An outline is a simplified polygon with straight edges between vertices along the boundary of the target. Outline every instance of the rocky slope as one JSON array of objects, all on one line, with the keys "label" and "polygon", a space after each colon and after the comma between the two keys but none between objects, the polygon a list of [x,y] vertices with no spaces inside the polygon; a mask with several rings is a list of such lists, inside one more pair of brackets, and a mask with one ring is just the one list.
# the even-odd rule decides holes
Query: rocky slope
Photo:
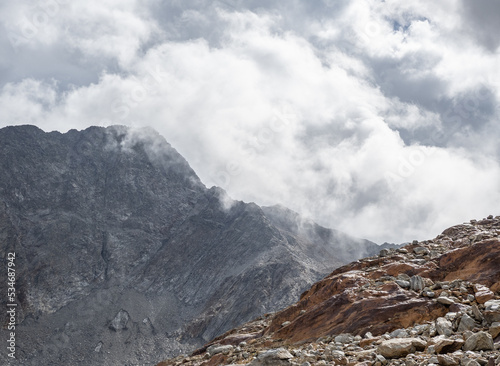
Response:
[{"label": "rocky slope", "polygon": [[[153,364],[164,358],[192,350],[216,336],[261,314],[286,307],[298,299],[301,292],[336,267],[380,249],[374,243],[351,238],[335,231],[323,228],[282,207],[262,208],[256,205],[231,200],[222,189],[207,189],[182,157],[159,134],[147,129],[131,131],[123,127],[97,128],[78,131],[45,133],[32,125],[0,129],[0,249],[4,262],[10,252],[16,252],[17,327],[16,332],[18,365],[132,365]],[[7,339],[7,313],[2,312],[2,339]],[[7,363],[6,352],[0,352],[0,364]],[[6,282],[0,282],[0,293],[6,293]],[[1,297],[1,306],[5,308],[6,297]]]},{"label": "rocky slope", "polygon": [[157,366],[190,365],[202,366],[235,364],[246,365],[377,365],[468,365],[500,365],[500,216],[485,219],[451,227],[432,240],[414,242],[396,250],[384,249],[376,256],[363,259],[339,268],[304,292],[297,303],[279,312],[265,315],[217,338],[188,357],[180,357],[162,362]]}]

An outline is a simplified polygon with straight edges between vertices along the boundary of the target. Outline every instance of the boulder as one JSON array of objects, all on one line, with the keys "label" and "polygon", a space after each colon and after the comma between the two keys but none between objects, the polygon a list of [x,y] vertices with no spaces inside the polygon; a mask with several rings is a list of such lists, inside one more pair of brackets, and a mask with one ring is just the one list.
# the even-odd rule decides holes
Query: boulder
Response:
[{"label": "boulder", "polygon": [[418,338],[397,338],[384,341],[378,346],[378,353],[379,353],[386,358],[397,358],[404,357],[407,355],[416,351],[420,351],[424,350],[426,346],[426,342]]},{"label": "boulder", "polygon": [[114,318],[111,322],[109,326],[109,328],[115,331],[123,330],[127,329],[127,324],[130,318],[128,312],[124,310],[120,310],[115,316]]},{"label": "boulder", "polygon": [[469,315],[465,314],[461,316],[460,323],[457,330],[459,332],[463,332],[467,330],[473,330],[476,325],[475,321]]},{"label": "boulder", "polygon": [[253,361],[248,365],[255,366],[272,366],[291,365],[290,359],[293,358],[292,354],[284,348],[276,348],[278,349],[273,349],[260,353],[254,361]]},{"label": "boulder", "polygon": [[436,320],[435,325],[436,323],[436,331],[437,331],[439,335],[449,336],[454,333],[453,332],[453,326],[451,322],[445,318],[441,317]]},{"label": "boulder", "polygon": [[440,296],[435,300],[440,303],[444,305],[451,305],[455,303],[456,302],[452,299],[446,296]]},{"label": "boulder", "polygon": [[500,322],[494,322],[489,328],[489,332],[491,335],[493,339],[497,337],[500,333]]},{"label": "boulder", "polygon": [[477,284],[474,286],[475,290],[475,296],[476,300],[479,304],[483,304],[490,300],[494,298],[494,294],[488,287],[481,285]]},{"label": "boulder", "polygon": [[220,353],[224,354],[228,354],[229,352],[233,350],[234,347],[231,345],[213,345],[209,347],[208,346],[207,351],[210,356],[213,356]]},{"label": "boulder", "polygon": [[454,339],[448,338],[444,336],[439,336],[432,338],[430,343],[433,345],[434,349],[437,354],[441,354],[452,353],[458,350],[463,346],[464,342],[462,339]]},{"label": "boulder", "polygon": [[410,286],[411,290],[418,292],[422,291],[425,287],[425,283],[424,279],[421,276],[415,275],[410,278]]},{"label": "boulder", "polygon": [[456,358],[446,355],[438,355],[437,358],[439,365],[446,366],[454,366],[459,365],[459,360],[456,359]]},{"label": "boulder", "polygon": [[475,333],[468,338],[465,342],[463,346],[463,351],[478,351],[485,350],[485,351],[494,349],[494,345],[492,335],[486,332],[482,331],[481,332]]}]

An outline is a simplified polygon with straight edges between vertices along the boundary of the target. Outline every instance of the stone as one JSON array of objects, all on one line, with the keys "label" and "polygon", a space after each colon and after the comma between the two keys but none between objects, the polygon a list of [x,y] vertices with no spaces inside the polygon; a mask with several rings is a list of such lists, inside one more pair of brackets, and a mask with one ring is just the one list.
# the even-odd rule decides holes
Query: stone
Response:
[{"label": "stone", "polygon": [[446,366],[454,366],[459,365],[459,360],[456,359],[456,358],[446,355],[438,355],[437,358],[439,365]]},{"label": "stone", "polygon": [[382,249],[379,253],[379,257],[385,257],[389,255],[390,253],[390,251],[389,250],[384,248],[385,249]]},{"label": "stone", "polygon": [[417,275],[415,275],[410,278],[410,286],[411,290],[418,292],[422,291],[424,289],[425,285],[425,283],[422,277]]},{"label": "stone", "polygon": [[484,303],[485,309],[485,310],[492,311],[500,310],[500,300],[489,300]]},{"label": "stone", "polygon": [[500,322],[500,310],[490,311],[492,310],[485,310],[483,313],[484,318],[487,323],[490,324],[491,324],[495,322]]},{"label": "stone", "polygon": [[213,356],[220,353],[225,354],[227,354],[232,351],[234,347],[231,345],[213,345],[209,347],[208,346],[207,351],[210,356]]},{"label": "stone", "polygon": [[428,249],[425,247],[415,247],[413,250],[414,253],[418,255],[429,255],[430,253],[429,249]]},{"label": "stone", "polygon": [[127,329],[127,324],[130,318],[128,312],[124,310],[120,310],[115,316],[114,318],[111,322],[109,326],[109,328],[115,331],[123,330]]},{"label": "stone", "polygon": [[486,332],[482,331],[481,332],[475,333],[468,338],[465,342],[463,346],[463,351],[479,351],[483,350],[486,351],[494,349],[494,345],[492,335]]},{"label": "stone", "polygon": [[382,364],[382,365],[386,365],[388,361],[387,360],[383,355],[378,354],[377,356],[376,354],[376,360]]},{"label": "stone", "polygon": [[481,285],[477,284],[474,286],[475,292],[475,297],[476,301],[480,304],[483,304],[490,300],[494,298],[494,294],[488,287]]},{"label": "stone", "polygon": [[431,344],[433,345],[434,349],[437,354],[441,354],[452,353],[462,348],[463,344],[464,344],[464,340],[460,339],[454,339],[448,338],[444,336],[438,336],[431,339]]},{"label": "stone", "polygon": [[451,305],[455,303],[456,302],[452,299],[448,297],[444,296],[440,296],[435,300],[438,302],[445,305]]},{"label": "stone", "polygon": [[395,282],[402,288],[407,289],[405,288],[410,288],[410,283],[409,281],[401,280],[396,280]]},{"label": "stone", "polygon": [[440,317],[435,321],[436,326],[436,330],[439,335],[449,336],[454,333],[453,332],[453,326],[451,322],[445,318],[441,317]]},{"label": "stone", "polygon": [[493,322],[489,328],[489,332],[491,335],[493,339],[497,337],[500,333],[500,322]]},{"label": "stone", "polygon": [[428,365],[437,365],[439,361],[438,362],[438,357],[436,356],[432,356],[428,361]]},{"label": "stone", "polygon": [[405,329],[397,329],[389,334],[390,337],[393,338],[408,338],[409,334],[408,333]]},{"label": "stone", "polygon": [[378,353],[379,353],[386,358],[400,358],[405,356],[416,351],[420,351],[424,350],[426,346],[426,342],[418,338],[397,338],[384,341],[378,346]]},{"label": "stone", "polygon": [[461,365],[466,366],[482,366],[477,362],[478,361],[467,359],[461,361]]},{"label": "stone", "polygon": [[457,331],[459,332],[463,332],[467,330],[471,330],[475,328],[476,324],[474,320],[469,315],[465,314],[464,313],[460,319],[460,322]]},{"label": "stone", "polygon": [[272,366],[291,365],[290,359],[293,359],[293,355],[289,351],[284,348],[276,348],[278,349],[273,349],[262,352],[258,355],[256,359],[252,361],[249,365],[254,366]]},{"label": "stone", "polygon": [[474,304],[471,309],[474,317],[477,321],[481,322],[485,319],[484,318],[481,312],[476,304]]},{"label": "stone", "polygon": [[341,334],[337,336],[334,339],[335,342],[344,344],[349,343],[351,343],[354,339],[354,337],[350,334]]}]

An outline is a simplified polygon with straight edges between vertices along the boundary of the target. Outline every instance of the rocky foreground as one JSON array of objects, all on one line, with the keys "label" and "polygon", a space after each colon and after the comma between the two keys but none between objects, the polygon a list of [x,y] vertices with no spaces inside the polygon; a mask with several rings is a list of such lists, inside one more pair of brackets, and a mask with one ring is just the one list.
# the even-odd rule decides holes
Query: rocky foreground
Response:
[{"label": "rocky foreground", "polygon": [[399,249],[383,249],[378,256],[362,259],[338,269],[303,293],[299,302],[277,313],[265,315],[217,338],[188,357],[182,356],[160,363],[156,366],[191,365],[203,366],[220,365],[379,365],[500,365],[500,216],[490,216],[485,219],[451,227],[434,239],[420,242],[416,241]]}]

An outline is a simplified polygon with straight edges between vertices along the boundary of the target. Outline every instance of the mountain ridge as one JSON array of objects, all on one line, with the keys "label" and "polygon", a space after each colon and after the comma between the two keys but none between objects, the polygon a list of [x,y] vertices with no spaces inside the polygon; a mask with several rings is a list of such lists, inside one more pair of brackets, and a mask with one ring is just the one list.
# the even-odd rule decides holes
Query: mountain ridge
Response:
[{"label": "mountain ridge", "polygon": [[[25,365],[96,365],[151,364],[169,356],[195,349],[216,336],[263,313],[277,310],[294,302],[307,287],[366,248],[362,247],[338,258],[342,248],[359,246],[359,240],[345,236],[323,241],[311,241],[297,232],[287,232],[277,227],[257,204],[231,200],[221,188],[206,188],[184,158],[158,133],[150,129],[130,129],[122,126],[92,127],[82,131],[54,132],[46,133],[34,126],[16,126],[0,129],[0,248],[5,258],[8,252],[16,251],[18,319],[18,363]],[[0,291],[7,291],[2,282]]]}]

